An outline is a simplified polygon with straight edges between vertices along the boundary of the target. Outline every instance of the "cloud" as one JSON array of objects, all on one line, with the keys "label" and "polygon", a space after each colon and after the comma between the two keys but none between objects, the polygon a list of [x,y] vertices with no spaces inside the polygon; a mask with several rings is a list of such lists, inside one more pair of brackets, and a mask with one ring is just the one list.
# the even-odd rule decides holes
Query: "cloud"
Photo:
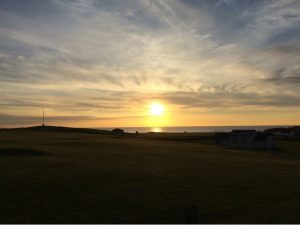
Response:
[{"label": "cloud", "polygon": [[124,114],[151,98],[162,98],[177,105],[202,110],[202,108],[213,109],[221,106],[225,110],[234,107],[253,106],[264,107],[297,107],[299,103],[299,64],[300,55],[299,40],[300,5],[298,1],[289,0],[269,1],[232,1],[161,0],[157,1],[147,0],[136,1],[132,0],[116,1],[77,0],[71,1],[52,0],[43,2],[32,0],[26,2],[13,0],[0,2],[0,81],[1,107],[8,114],[16,109],[37,109],[46,102],[53,112],[62,114],[86,116],[100,113],[118,115]]},{"label": "cloud", "polygon": [[[110,121],[126,119],[128,119],[145,118],[143,117],[134,116],[128,117],[100,117],[80,116],[46,116],[45,119],[47,123],[54,124],[58,124],[67,123],[71,124],[77,122],[99,122],[107,120]],[[32,126],[30,125],[35,124],[37,125],[41,124],[42,120],[41,116],[19,116],[3,114],[0,114],[0,122],[1,126],[11,126],[11,127],[19,125],[26,126]]]},{"label": "cloud", "polygon": [[[284,1],[267,1],[262,4],[260,8],[258,8],[254,15],[253,21],[247,25],[243,35],[245,40],[253,45],[261,46],[266,44],[276,36],[282,33],[286,33],[285,38],[284,39],[288,40],[294,38],[292,33],[287,34],[287,32],[291,29],[297,28],[299,26],[300,18],[300,11],[299,13],[300,6],[299,1],[295,0],[288,0]],[[256,42],[257,44],[253,43]]]},{"label": "cloud", "polygon": [[265,79],[267,82],[271,82],[277,84],[277,85],[288,84],[297,85],[297,83],[300,83],[300,67],[295,68],[297,69],[292,70],[289,68],[281,68],[277,70],[274,72],[272,77]]},{"label": "cloud", "polygon": [[242,109],[245,107],[250,107],[257,110],[268,107],[270,108],[283,107],[299,107],[300,103],[300,100],[298,96],[285,94],[265,94],[249,93],[233,91],[220,90],[216,92],[176,92],[168,93],[162,96],[162,99],[166,99],[174,104],[180,105],[186,108],[201,108],[207,111],[212,111],[218,109]]}]

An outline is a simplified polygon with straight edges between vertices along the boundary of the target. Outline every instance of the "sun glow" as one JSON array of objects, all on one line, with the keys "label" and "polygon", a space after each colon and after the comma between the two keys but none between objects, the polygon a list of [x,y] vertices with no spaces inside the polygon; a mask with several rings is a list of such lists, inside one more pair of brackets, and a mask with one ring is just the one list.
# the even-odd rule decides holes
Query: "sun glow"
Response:
[{"label": "sun glow", "polygon": [[158,103],[152,103],[150,106],[150,112],[152,116],[160,116],[164,114],[164,108],[162,104]]},{"label": "sun glow", "polygon": [[159,132],[162,132],[162,129],[158,127],[155,127],[151,129],[151,132],[157,132],[155,133]]}]

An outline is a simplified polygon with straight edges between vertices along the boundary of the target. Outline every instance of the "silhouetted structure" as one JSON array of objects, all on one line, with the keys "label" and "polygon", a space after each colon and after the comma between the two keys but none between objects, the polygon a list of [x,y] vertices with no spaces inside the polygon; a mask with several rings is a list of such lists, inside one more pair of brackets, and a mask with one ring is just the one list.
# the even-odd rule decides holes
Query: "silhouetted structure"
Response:
[{"label": "silhouetted structure", "polygon": [[43,107],[43,111],[42,124],[43,128],[45,126],[44,113],[44,109]]},{"label": "silhouetted structure", "polygon": [[219,132],[215,134],[215,143],[221,145],[227,145],[229,142],[229,133],[221,132]]},{"label": "silhouetted structure", "polygon": [[221,145],[227,146],[235,148],[260,149],[266,149],[268,150],[273,148],[273,137],[271,134],[267,133],[258,132],[255,130],[233,130],[232,132],[228,133],[223,132],[215,134],[215,143]]},{"label": "silhouetted structure", "polygon": [[275,136],[282,138],[294,138],[299,139],[300,137],[300,126],[291,126],[293,127],[288,127],[282,128],[284,127],[275,128],[271,128],[264,131],[264,133],[269,133],[274,135]]},{"label": "silhouetted structure", "polygon": [[255,150],[256,149],[270,149],[274,148],[273,143],[274,142],[273,137],[271,134],[266,133],[258,132],[255,137],[253,142]]},{"label": "silhouetted structure", "polygon": [[120,136],[124,134],[124,130],[119,128],[116,128],[111,131],[116,135],[120,135]]}]

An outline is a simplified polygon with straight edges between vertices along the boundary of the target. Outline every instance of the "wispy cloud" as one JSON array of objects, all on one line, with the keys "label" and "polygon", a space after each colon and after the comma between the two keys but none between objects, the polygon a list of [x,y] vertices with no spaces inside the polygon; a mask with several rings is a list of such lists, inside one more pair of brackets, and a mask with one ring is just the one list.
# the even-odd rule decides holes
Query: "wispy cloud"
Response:
[{"label": "wispy cloud", "polygon": [[[97,123],[105,121],[121,121],[125,119],[145,119],[145,117],[138,116],[118,117],[102,117],[80,116],[46,116],[45,121],[47,123],[60,125],[58,124],[64,124],[85,123],[89,122],[94,123],[92,122]],[[42,117],[40,116],[19,116],[3,114],[0,114],[0,123],[4,126],[12,127],[17,126],[25,126],[36,125],[40,125],[42,121]]]},{"label": "wispy cloud", "polygon": [[181,107],[193,108],[200,111],[204,108],[209,111],[221,107],[225,110],[235,107],[280,107],[295,108],[299,107],[299,69],[300,61],[299,40],[300,4],[297,0],[261,1],[233,1],[161,0],[157,1],[147,0],[102,1],[86,0],[63,1],[59,0],[37,1],[33,0],[25,1],[10,0],[0,2],[0,104],[3,112],[15,114],[22,107],[29,115],[34,109],[46,104],[55,113],[81,116],[113,114],[118,117],[136,113],[132,109],[152,98],[159,98]]}]

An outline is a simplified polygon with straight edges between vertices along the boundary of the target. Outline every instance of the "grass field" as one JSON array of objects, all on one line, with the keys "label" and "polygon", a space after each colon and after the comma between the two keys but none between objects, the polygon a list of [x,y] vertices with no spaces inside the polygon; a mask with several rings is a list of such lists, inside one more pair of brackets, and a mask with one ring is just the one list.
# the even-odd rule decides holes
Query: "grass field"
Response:
[{"label": "grass field", "polygon": [[0,223],[185,223],[184,210],[187,205],[196,205],[198,209],[198,223],[300,223],[300,141],[277,141],[277,146],[281,150],[271,151],[253,151],[228,149],[213,145],[209,134],[198,134],[188,138],[182,134],[152,134],[118,137],[107,134],[80,132],[62,132],[14,130],[1,130],[0,135]]}]

